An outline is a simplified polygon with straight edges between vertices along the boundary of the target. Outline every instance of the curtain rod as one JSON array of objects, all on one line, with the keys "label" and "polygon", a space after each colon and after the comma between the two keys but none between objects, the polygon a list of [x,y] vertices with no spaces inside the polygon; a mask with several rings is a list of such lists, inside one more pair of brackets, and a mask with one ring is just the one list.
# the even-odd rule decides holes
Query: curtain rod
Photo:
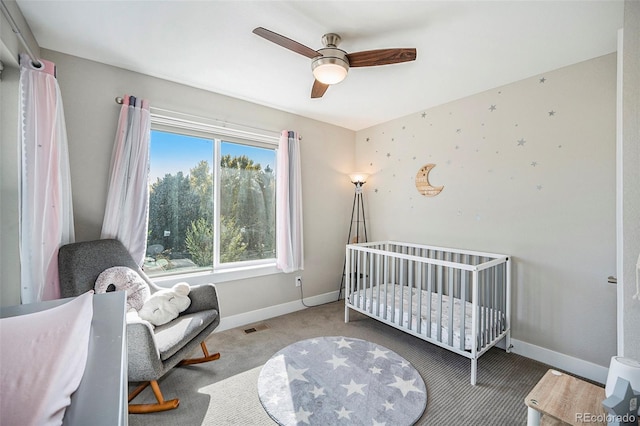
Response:
[{"label": "curtain rod", "polygon": [[[198,116],[166,109],[158,108],[153,106],[149,108],[152,110],[151,114],[156,116],[161,115],[153,112],[163,112],[168,113],[174,115],[179,115],[199,119],[205,121],[213,121],[221,124],[220,128],[226,128],[227,125],[254,130],[255,131],[266,132],[272,135],[276,138],[279,138],[281,132],[272,130],[255,127],[242,124],[234,123],[218,119],[207,117]],[[116,97],[114,101],[118,104],[123,104],[123,97]]]},{"label": "curtain rod", "polygon": [[42,68],[43,64],[37,59],[33,52],[30,48],[27,42],[9,11],[3,0],[0,0],[0,7],[4,15],[9,22],[13,32],[14,32],[24,48],[26,52],[31,59],[32,65],[36,68]]}]

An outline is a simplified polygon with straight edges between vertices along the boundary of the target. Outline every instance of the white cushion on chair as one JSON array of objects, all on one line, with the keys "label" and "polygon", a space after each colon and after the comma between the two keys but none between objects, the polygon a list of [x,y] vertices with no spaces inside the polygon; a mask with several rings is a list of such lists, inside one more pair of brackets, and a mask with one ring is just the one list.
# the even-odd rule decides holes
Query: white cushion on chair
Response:
[{"label": "white cushion on chair", "polygon": [[90,332],[93,313],[93,290],[59,306],[35,313],[0,319],[0,359],[0,411],[2,415],[2,424],[11,425],[57,425],[61,424],[72,393],[76,391],[83,376],[87,360]]}]

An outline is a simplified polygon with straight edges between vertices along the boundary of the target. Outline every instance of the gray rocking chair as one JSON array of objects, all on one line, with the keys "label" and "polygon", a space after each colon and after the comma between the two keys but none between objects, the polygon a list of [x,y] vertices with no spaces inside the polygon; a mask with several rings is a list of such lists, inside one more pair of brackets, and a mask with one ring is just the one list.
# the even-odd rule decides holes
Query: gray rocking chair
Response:
[{"label": "gray rocking chair", "polygon": [[[146,413],[176,409],[180,399],[164,400],[157,381],[174,366],[206,362],[219,359],[220,353],[208,354],[204,339],[219,325],[220,319],[218,301],[215,285],[209,285],[193,286],[190,291],[191,305],[174,320],[166,324],[154,328],[150,323],[139,318],[127,321],[128,377],[129,382],[142,382],[139,386],[130,393],[128,398],[129,402],[150,384],[158,403],[150,404],[129,404],[129,413]],[[146,275],[135,262],[127,250],[118,240],[106,239],[69,244],[60,248],[58,258],[61,293],[61,297],[75,297],[93,288],[96,280],[101,272],[113,266],[126,266],[136,271],[148,283],[151,293],[161,290]],[[200,358],[192,359],[185,359],[197,346],[201,346],[204,355]]]}]

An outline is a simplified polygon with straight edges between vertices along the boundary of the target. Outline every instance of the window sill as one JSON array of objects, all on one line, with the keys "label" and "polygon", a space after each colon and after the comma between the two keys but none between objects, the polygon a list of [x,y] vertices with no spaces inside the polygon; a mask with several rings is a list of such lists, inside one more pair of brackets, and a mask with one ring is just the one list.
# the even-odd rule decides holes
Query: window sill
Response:
[{"label": "window sill", "polygon": [[180,274],[151,278],[152,282],[161,287],[170,288],[178,282],[187,282],[192,285],[211,283],[220,283],[281,273],[276,267],[275,263],[268,263],[259,265],[247,266],[235,268],[228,268],[212,271],[197,272]]}]

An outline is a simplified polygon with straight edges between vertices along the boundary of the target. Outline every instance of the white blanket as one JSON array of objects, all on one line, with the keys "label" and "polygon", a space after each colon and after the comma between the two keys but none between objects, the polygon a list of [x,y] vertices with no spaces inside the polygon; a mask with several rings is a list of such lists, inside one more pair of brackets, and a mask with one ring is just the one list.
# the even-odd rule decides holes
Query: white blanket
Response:
[{"label": "white blanket", "polygon": [[[439,293],[431,293],[431,304],[430,327],[429,326],[428,306],[429,292],[422,290],[420,318],[420,331],[417,326],[419,295],[419,290],[411,287],[411,297],[408,286],[387,284],[380,286],[379,292],[377,286],[353,292],[350,298],[351,304],[368,312],[372,312],[372,316],[399,324],[400,312],[402,306],[402,327],[441,342],[449,346],[459,349],[461,332],[462,302],[459,298],[453,298],[453,328],[452,336],[449,336],[449,326],[450,304],[448,295],[442,295],[440,328],[442,333],[439,339],[437,334],[438,326],[438,319]],[[481,307],[479,311],[478,320],[481,325],[480,330],[485,329],[485,339],[483,343],[487,344],[490,338],[489,331],[492,326],[489,322],[484,326],[485,322],[491,318],[491,313],[494,312],[493,321],[494,336],[499,334],[503,328],[502,313],[494,309]],[[472,344],[472,314],[473,304],[469,302],[464,302],[464,346],[466,350],[471,350]],[[413,308],[409,311],[409,300]],[[385,287],[388,294],[385,299]],[[409,326],[409,317],[412,321]],[[430,328],[430,334],[426,333]]]}]

